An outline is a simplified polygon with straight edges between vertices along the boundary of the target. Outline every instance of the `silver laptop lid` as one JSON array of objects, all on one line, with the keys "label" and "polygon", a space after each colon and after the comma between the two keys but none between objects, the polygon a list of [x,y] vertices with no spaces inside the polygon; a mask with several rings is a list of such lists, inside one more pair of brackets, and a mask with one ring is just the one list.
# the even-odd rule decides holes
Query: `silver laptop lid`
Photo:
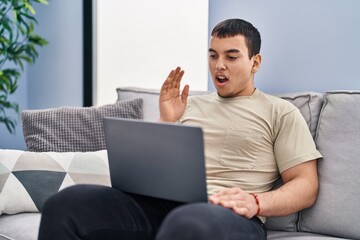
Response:
[{"label": "silver laptop lid", "polygon": [[137,194],[183,202],[207,202],[206,178],[204,155],[203,133],[201,128],[165,123],[148,122],[141,120],[124,119],[114,118],[104,118],[105,137],[108,154],[111,181],[113,187],[123,191]]}]

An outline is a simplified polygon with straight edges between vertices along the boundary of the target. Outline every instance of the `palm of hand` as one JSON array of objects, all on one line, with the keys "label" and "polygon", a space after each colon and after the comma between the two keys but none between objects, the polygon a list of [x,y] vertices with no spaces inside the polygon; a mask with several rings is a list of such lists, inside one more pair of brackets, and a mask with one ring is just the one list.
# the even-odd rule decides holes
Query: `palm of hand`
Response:
[{"label": "palm of hand", "polygon": [[163,85],[160,92],[159,106],[160,110],[160,119],[164,121],[169,121],[173,122],[178,120],[182,115],[184,113],[187,102],[187,98],[189,90],[189,86],[187,84],[180,95],[180,82],[184,73],[179,67],[176,69],[171,71],[169,75]]}]

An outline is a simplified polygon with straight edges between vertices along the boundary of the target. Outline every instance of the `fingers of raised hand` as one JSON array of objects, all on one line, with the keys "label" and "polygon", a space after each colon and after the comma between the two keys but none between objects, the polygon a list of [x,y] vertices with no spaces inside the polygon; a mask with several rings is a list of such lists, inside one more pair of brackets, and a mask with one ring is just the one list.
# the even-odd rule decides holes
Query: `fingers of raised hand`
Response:
[{"label": "fingers of raised hand", "polygon": [[176,70],[171,70],[169,74],[164,82],[162,86],[162,90],[165,90],[169,88],[170,87],[174,77],[175,73]]},{"label": "fingers of raised hand", "polygon": [[185,85],[182,91],[181,95],[181,99],[183,103],[186,103],[189,92],[189,85]]},{"label": "fingers of raised hand", "polygon": [[173,75],[171,79],[171,87],[174,88],[179,89],[180,87],[180,83],[182,78],[184,74],[184,71],[179,67],[177,67],[174,71]]},{"label": "fingers of raised hand", "polygon": [[171,90],[179,91],[180,87],[180,83],[182,78],[184,74],[184,72],[180,67],[176,67],[178,68],[171,70],[171,71],[164,82],[161,88],[161,93],[164,94],[168,93]]}]

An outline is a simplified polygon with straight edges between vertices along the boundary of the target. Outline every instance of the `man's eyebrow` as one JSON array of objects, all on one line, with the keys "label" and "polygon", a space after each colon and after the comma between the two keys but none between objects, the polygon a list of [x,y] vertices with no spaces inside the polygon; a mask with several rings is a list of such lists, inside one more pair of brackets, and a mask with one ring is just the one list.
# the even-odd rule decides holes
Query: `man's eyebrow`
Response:
[{"label": "man's eyebrow", "polygon": [[241,52],[237,49],[230,49],[225,51],[227,53],[237,53]]},{"label": "man's eyebrow", "polygon": [[[240,50],[236,49],[229,49],[224,52],[226,53],[240,53]],[[217,52],[213,49],[211,48],[210,47],[208,51],[210,52],[214,52],[215,53]]]}]

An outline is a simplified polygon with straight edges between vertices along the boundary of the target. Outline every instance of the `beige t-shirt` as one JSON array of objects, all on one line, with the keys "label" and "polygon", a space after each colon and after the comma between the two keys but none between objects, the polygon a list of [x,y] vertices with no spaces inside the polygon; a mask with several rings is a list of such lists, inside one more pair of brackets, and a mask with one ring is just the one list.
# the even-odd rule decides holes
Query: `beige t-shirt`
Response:
[{"label": "beige t-shirt", "polygon": [[292,104],[279,98],[264,93],[257,89],[251,96],[243,96],[232,98],[221,98],[215,93],[208,95],[189,97],[185,113],[179,121],[184,124],[202,127],[204,134],[205,153],[208,191],[209,196],[223,188],[238,187],[248,192],[255,193],[268,191],[272,188],[280,173],[298,164],[322,157],[317,150],[307,125],[299,110]]}]

